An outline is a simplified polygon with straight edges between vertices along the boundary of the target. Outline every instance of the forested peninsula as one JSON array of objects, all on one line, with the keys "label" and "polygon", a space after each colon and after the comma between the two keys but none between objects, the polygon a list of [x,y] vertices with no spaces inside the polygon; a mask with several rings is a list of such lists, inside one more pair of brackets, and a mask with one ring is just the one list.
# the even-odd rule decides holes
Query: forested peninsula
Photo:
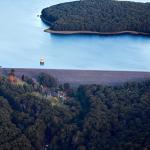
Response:
[{"label": "forested peninsula", "polygon": [[41,15],[42,20],[50,26],[49,30],[45,30],[46,32],[62,34],[74,34],[79,33],[90,34],[94,33],[95,34],[125,34],[123,33],[139,34],[150,35],[150,3],[144,3],[124,1],[104,0],[83,0],[81,1],[77,1],[64,3],[56,5],[43,9]]}]

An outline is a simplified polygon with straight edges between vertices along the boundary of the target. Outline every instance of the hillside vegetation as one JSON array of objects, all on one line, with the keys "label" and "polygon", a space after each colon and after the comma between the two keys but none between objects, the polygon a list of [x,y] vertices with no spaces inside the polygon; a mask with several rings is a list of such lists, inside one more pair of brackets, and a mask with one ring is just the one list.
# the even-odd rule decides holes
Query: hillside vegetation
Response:
[{"label": "hillside vegetation", "polygon": [[64,3],[56,5],[44,9],[43,8],[41,17],[43,21],[49,24],[51,30],[58,31],[86,31],[105,32],[103,33],[110,32],[131,31],[150,33],[150,3],[144,3],[130,2],[124,1],[102,0],[81,0],[83,1],[79,1]]},{"label": "hillside vegetation", "polygon": [[[72,91],[68,84],[62,85],[56,84],[56,80],[52,77],[45,74],[40,74],[37,79],[37,82],[33,82],[33,80],[23,76],[22,80],[18,79],[16,81],[7,79],[7,77],[1,77],[0,82],[0,150],[79,150],[150,150],[150,81],[128,83],[118,86],[85,85],[78,88],[77,91]],[[66,97],[63,101],[62,97],[54,96],[49,96],[49,92],[53,90],[60,90],[66,93]],[[48,92],[48,94],[42,90],[45,86]],[[53,100],[57,100],[57,103]]]}]

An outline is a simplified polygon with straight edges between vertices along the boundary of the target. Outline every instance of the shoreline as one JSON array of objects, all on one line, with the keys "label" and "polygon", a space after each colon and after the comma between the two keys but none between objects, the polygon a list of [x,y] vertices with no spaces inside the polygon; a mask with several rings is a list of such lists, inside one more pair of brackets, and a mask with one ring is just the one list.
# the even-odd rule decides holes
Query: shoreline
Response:
[{"label": "shoreline", "polygon": [[89,31],[57,31],[49,29],[46,29],[43,31],[48,33],[55,34],[67,35],[82,34],[86,34],[101,35],[117,35],[126,34],[139,35],[150,36],[150,33],[141,32],[131,31],[126,31],[112,32],[103,32]]}]

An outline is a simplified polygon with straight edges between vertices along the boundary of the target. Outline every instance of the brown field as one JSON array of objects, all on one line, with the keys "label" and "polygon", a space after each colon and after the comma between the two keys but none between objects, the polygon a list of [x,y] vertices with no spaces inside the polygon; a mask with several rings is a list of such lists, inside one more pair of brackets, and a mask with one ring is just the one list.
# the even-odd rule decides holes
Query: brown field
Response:
[{"label": "brown field", "polygon": [[[57,78],[60,83],[69,83],[74,86],[77,86],[81,84],[103,84],[108,85],[124,83],[125,82],[130,81],[149,80],[150,78],[150,72],[138,72],[120,71],[107,71],[81,70],[70,70],[52,69],[15,69],[15,72],[16,76],[21,77],[23,74],[32,78],[35,78],[40,72],[44,72],[49,74]],[[10,69],[6,68],[1,69],[1,71],[2,74],[7,75],[10,71]]]}]

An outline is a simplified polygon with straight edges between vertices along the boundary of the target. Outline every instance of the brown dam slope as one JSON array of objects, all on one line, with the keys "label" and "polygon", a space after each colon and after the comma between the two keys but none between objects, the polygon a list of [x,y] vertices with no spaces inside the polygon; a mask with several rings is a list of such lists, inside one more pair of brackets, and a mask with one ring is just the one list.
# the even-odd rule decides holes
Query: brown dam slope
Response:
[{"label": "brown dam slope", "polygon": [[[87,70],[70,70],[52,69],[15,69],[15,72],[16,76],[21,77],[23,74],[32,78],[35,78],[39,73],[44,72],[49,74],[53,76],[58,79],[60,83],[69,83],[72,85],[77,86],[81,84],[106,84],[104,85],[111,84],[116,84],[123,83],[129,81],[149,80],[150,80],[150,72],[140,72],[122,71],[105,71]],[[8,68],[4,68],[1,70],[2,74],[7,75],[10,71],[12,69]]]},{"label": "brown dam slope", "polygon": [[55,34],[60,34],[65,35],[80,34],[86,34],[101,35],[117,35],[128,34],[137,35],[150,36],[150,33],[143,32],[129,31],[125,31],[111,32],[103,32],[89,31],[59,31],[48,29],[46,29],[43,31],[48,33]]}]

